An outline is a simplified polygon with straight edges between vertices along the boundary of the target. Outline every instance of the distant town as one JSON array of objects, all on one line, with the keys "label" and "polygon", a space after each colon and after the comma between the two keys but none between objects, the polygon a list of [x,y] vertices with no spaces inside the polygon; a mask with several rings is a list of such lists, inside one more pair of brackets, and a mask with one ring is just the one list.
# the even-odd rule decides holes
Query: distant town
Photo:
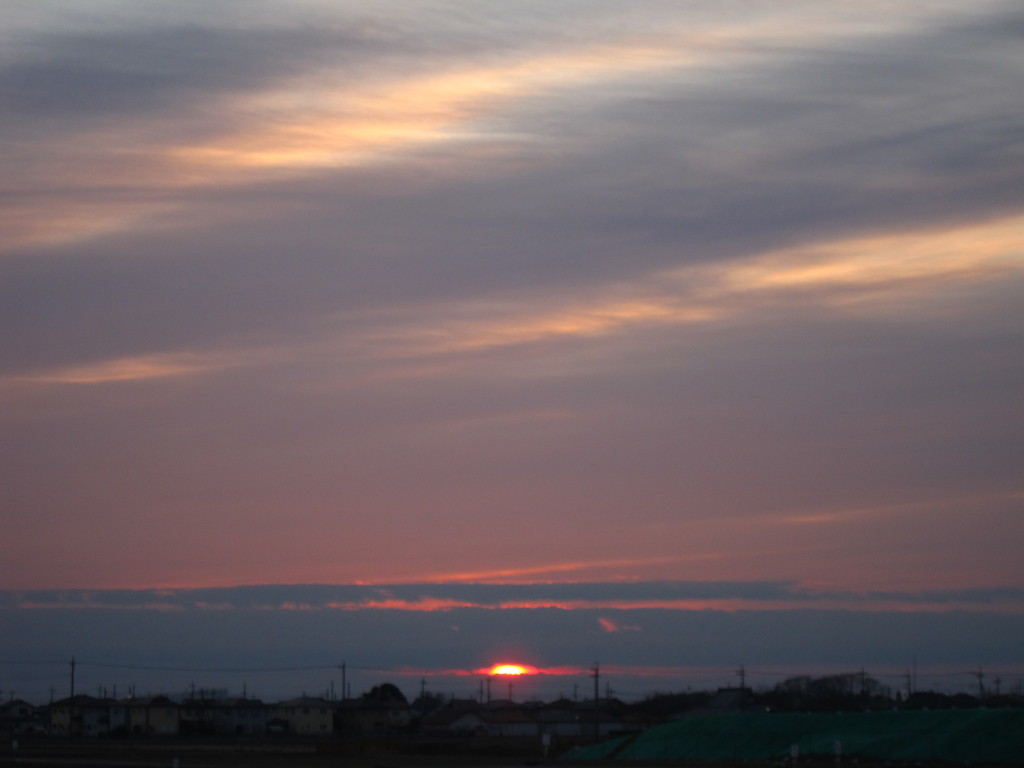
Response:
[{"label": "distant town", "polygon": [[643,700],[628,704],[611,696],[547,701],[516,701],[481,695],[476,698],[456,698],[422,690],[411,702],[396,685],[384,682],[355,697],[305,696],[273,702],[220,690],[193,689],[182,695],[111,696],[77,693],[40,706],[12,697],[0,704],[0,734],[6,738],[39,739],[101,739],[229,737],[375,739],[417,738],[530,737],[569,743],[643,732],[652,727],[701,715],[734,713],[851,712],[906,710],[956,710],[1024,707],[1024,698],[1019,685],[1010,693],[979,688],[978,694],[907,690],[895,692],[863,672],[819,677],[801,676],[789,678],[770,688],[755,690],[744,685],[707,691],[652,694]]}]

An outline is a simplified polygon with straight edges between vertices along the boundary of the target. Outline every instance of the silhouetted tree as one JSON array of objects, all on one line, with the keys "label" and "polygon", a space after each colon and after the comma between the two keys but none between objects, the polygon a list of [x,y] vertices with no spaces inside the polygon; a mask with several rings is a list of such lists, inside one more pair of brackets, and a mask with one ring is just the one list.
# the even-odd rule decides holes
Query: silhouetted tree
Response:
[{"label": "silhouetted tree", "polygon": [[374,687],[362,696],[363,701],[386,702],[399,702],[405,704],[409,703],[398,687],[390,683],[384,683]]},{"label": "silhouetted tree", "polygon": [[889,691],[876,680],[862,673],[851,673],[814,678],[801,676],[789,678],[776,685],[774,689],[764,694],[762,698],[769,708],[786,711],[848,711],[873,708],[887,708],[893,705]]}]

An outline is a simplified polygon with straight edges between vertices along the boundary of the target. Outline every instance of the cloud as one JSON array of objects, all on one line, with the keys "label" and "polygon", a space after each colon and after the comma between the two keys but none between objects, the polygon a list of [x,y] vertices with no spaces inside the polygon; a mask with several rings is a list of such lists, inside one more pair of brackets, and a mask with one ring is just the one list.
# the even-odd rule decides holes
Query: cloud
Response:
[{"label": "cloud", "polygon": [[785,525],[840,525],[857,520],[876,518],[891,518],[897,515],[929,515],[946,505],[960,507],[967,505],[974,506],[984,506],[993,502],[1013,502],[1024,497],[1024,493],[1012,491],[1004,494],[984,494],[979,496],[959,499],[935,499],[871,508],[864,508],[841,510],[834,510],[779,517],[778,522]]},{"label": "cloud", "polygon": [[189,355],[154,355],[131,359],[112,360],[94,365],[46,372],[33,376],[18,378],[22,382],[30,382],[68,384],[97,384],[114,382],[135,381],[157,378],[184,376],[223,368],[224,364]]},{"label": "cloud", "polygon": [[[917,110],[918,100],[951,87],[950,77],[1005,76],[994,57],[974,71],[956,67],[943,78],[913,67],[924,50],[933,56],[956,31],[923,23],[920,12],[896,16],[883,36],[873,23],[843,24],[826,14],[794,26],[763,12],[723,26],[722,20],[669,18],[654,34],[640,17],[617,19],[621,31],[597,45],[564,35],[557,25],[501,40],[502,24],[490,21],[473,35],[450,30],[438,14],[427,19],[457,53],[441,56],[444,46],[425,46],[409,22],[358,16],[314,26],[154,26],[60,39],[61,59],[8,66],[11,98],[41,98],[48,104],[102,110],[107,105],[128,106],[138,114],[132,127],[119,123],[120,142],[113,153],[106,139],[111,126],[75,126],[77,147],[89,146],[104,168],[80,167],[95,203],[79,214],[80,194],[64,213],[49,200],[46,227],[36,225],[30,208],[10,222],[29,225],[25,238],[73,237],[77,221],[85,236],[136,223],[153,208],[155,188],[163,205],[188,205],[188,196],[173,195],[174,188],[251,185],[258,169],[328,170],[425,143],[483,141],[501,166],[502,147],[517,146],[516,157],[542,141],[556,143],[566,123],[575,127],[581,114],[610,112],[606,133],[593,133],[558,160],[562,177],[577,185],[609,170],[626,181],[651,172],[649,154],[638,170],[619,130],[625,113],[629,132],[637,131],[636,109],[660,118],[640,123],[659,149],[671,150],[680,140],[663,131],[685,117],[688,128],[678,169],[695,182],[666,188],[662,199],[643,196],[617,214],[587,216],[587,223],[678,230],[680,208],[664,204],[699,192],[704,204],[741,216],[737,232],[758,226],[737,203],[752,198],[736,187],[736,174],[771,173],[784,163],[791,192],[765,201],[762,188],[750,189],[763,206],[777,200],[789,208],[840,202],[848,222],[856,195],[823,196],[824,188],[869,188],[883,206],[888,193],[877,172],[898,183],[896,168],[912,165],[899,188],[929,193],[912,168],[934,176],[939,160],[975,147],[967,165],[998,169],[1000,156],[1014,141],[1012,115],[986,123],[975,118],[980,106],[993,106],[994,91],[974,91],[969,104],[943,102],[947,112]],[[28,169],[36,180],[60,171],[62,187],[76,186],[68,171],[83,161],[79,148],[76,163],[63,154],[22,152],[47,165]],[[909,125],[882,121],[889,94],[906,103]],[[763,117],[773,109],[763,85],[770,81],[772,100],[803,108],[789,119]],[[149,190],[142,200],[115,193],[105,204],[97,194],[98,189],[137,187]],[[810,52],[804,43],[813,30],[839,47]],[[875,98],[837,103],[833,94],[860,90]],[[639,73],[649,78],[658,75],[645,89],[627,85]],[[488,33],[501,42],[485,50],[479,41]],[[563,195],[560,213],[580,214]],[[544,119],[536,120],[530,104],[544,104]],[[570,94],[551,112],[551,94]],[[816,105],[811,96],[827,96],[828,110]],[[36,117],[17,103],[12,113]],[[609,24],[604,12],[588,24]]]},{"label": "cloud", "polygon": [[[485,610],[531,610],[553,608],[578,611],[613,609],[617,611],[663,610],[688,612],[696,610],[818,610],[822,609],[866,611],[889,610],[909,611],[962,610],[1024,612],[1024,591],[1013,587],[913,591],[897,590],[852,591],[782,582],[666,582],[478,583],[426,583],[363,585],[287,585],[157,590],[59,590],[5,591],[0,594],[0,608],[11,610],[92,610],[227,611],[369,611],[456,612],[462,609]],[[603,631],[630,631],[637,626],[619,623],[618,619],[598,617]]]},{"label": "cloud", "polygon": [[641,627],[637,625],[622,625],[611,619],[604,617],[598,618],[598,622],[604,632],[612,633],[619,632],[636,632],[641,631]]},{"label": "cloud", "polygon": [[[947,292],[961,290],[965,284],[1020,278],[1024,265],[1016,251],[1024,236],[1024,220],[1017,218],[963,227],[822,242],[713,265],[691,265],[641,276],[635,283],[614,283],[554,309],[545,295],[519,302],[449,302],[433,307],[418,307],[415,322],[388,327],[388,319],[372,330],[364,346],[380,357],[390,352],[400,358],[474,354],[497,348],[537,344],[568,338],[590,339],[639,333],[662,326],[704,326],[756,319],[761,314],[782,312],[797,299],[802,313],[811,305],[840,312],[897,312],[911,300],[939,302]],[[423,325],[422,316],[434,317],[433,324]]]},{"label": "cloud", "polygon": [[[1000,2],[888,9],[814,3],[754,3],[739,17],[716,5],[552,3],[505,6],[302,3],[284,16],[275,2],[161,6],[24,4],[0,31],[0,98],[5,99],[0,262],[0,455],[7,470],[4,584],[29,587],[504,580],[686,580],[823,585],[814,600],[783,589],[753,605],[974,606],[966,595],[945,602],[942,590],[1019,583],[1019,381],[1022,203],[1015,6]],[[310,606],[317,615],[373,604],[413,615],[504,607],[612,610],[621,598],[597,593],[456,594],[432,589],[420,593],[281,595],[266,608]],[[745,590],[690,594],[631,595],[629,606],[746,610],[754,600]],[[849,597],[898,584],[931,598]],[[232,600],[215,594],[200,602],[223,607]]]},{"label": "cloud", "polygon": [[[922,678],[944,687],[955,684],[952,672],[961,672],[966,686],[973,680],[967,672],[982,663],[989,673],[1019,674],[1016,637],[1020,637],[1022,614],[987,610],[873,610],[821,609],[819,599],[790,585],[649,583],[570,585],[283,585],[217,590],[3,592],[0,628],[5,676],[27,698],[44,700],[49,685],[65,686],[70,656],[79,662],[77,684],[85,691],[102,684],[174,693],[196,685],[247,689],[267,699],[326,688],[345,662],[355,692],[387,680],[414,687],[426,675],[430,689],[461,696],[472,695],[480,681],[471,673],[499,662],[530,665],[544,672],[543,679],[515,685],[536,685],[535,695],[554,699],[566,685],[588,680],[591,665],[598,659],[605,678],[626,698],[641,698],[653,689],[670,690],[726,684],[742,663],[754,685],[770,685],[791,674],[811,671],[822,674],[864,667],[873,676],[898,680],[915,659]],[[790,608],[762,610],[671,610],[652,608],[519,608],[496,610],[483,602],[499,603],[511,597],[564,595],[574,590],[577,597],[784,594],[793,597]],[[461,600],[470,594],[482,599],[477,606],[441,610],[331,609],[326,603],[335,599],[417,599],[427,594]],[[882,596],[893,604],[942,599],[983,602],[1002,598],[1021,605],[1021,590],[1012,587],[1001,592]],[[179,606],[178,610],[150,607],[154,603]]]}]

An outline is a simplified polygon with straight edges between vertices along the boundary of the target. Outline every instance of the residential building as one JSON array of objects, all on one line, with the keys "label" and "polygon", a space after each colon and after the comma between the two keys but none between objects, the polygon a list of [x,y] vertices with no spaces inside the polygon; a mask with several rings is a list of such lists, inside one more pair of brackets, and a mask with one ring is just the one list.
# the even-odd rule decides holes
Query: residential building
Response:
[{"label": "residential building", "polygon": [[408,731],[413,720],[413,712],[406,698],[397,687],[388,682],[374,688],[357,699],[340,702],[336,705],[337,721],[337,730],[341,733],[366,736],[391,736]]},{"label": "residential building", "polygon": [[244,697],[233,697],[214,702],[213,711],[214,730],[219,734],[226,735],[258,735],[266,732],[269,708],[261,700]]},{"label": "residential building", "polygon": [[0,704],[0,734],[6,737],[34,734],[41,734],[46,732],[43,708],[36,707],[20,699],[13,699]]},{"label": "residential building", "polygon": [[130,733],[137,735],[145,735],[164,736],[175,735],[179,733],[179,705],[166,696],[160,695],[131,699],[127,703]]},{"label": "residential building", "polygon": [[324,736],[333,732],[333,705],[327,700],[320,697],[308,697],[304,696],[279,703],[274,707],[273,719],[277,725],[286,733],[294,735],[315,735]]}]

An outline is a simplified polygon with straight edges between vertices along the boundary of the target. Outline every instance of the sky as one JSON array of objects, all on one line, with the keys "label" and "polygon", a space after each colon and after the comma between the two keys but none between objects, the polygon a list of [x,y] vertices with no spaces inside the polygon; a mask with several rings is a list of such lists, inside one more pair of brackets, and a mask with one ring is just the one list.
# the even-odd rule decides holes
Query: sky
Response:
[{"label": "sky", "polygon": [[632,671],[806,664],[972,669],[986,664],[1023,674],[1024,612],[1024,355],[1024,130],[1018,87],[1024,72],[1024,14],[1018,2],[582,2],[238,0],[138,4],[129,0],[19,0],[6,7],[0,42],[0,631],[10,658],[0,671],[24,689],[63,679],[31,664],[71,658],[160,666],[124,637],[173,625],[197,638],[178,666],[226,668],[233,653],[253,668],[334,667],[345,650],[312,640],[342,631],[367,670],[470,671],[503,660],[584,672],[597,660]]}]

